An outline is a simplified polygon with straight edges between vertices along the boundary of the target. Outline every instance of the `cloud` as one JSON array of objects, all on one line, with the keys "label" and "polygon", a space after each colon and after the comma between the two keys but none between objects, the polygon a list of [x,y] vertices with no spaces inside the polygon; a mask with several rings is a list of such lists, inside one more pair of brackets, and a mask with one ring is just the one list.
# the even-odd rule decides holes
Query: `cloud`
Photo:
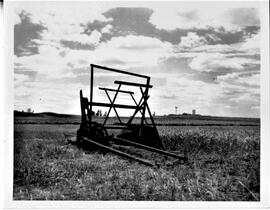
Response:
[{"label": "cloud", "polygon": [[221,69],[226,70],[226,69],[231,70],[229,69],[239,70],[243,70],[246,64],[252,63],[256,63],[258,62],[251,59],[250,59],[239,57],[225,57],[227,56],[219,53],[201,53],[201,54],[197,56],[193,59],[189,65],[192,69],[199,71],[204,71],[208,72],[213,71],[217,71]]},{"label": "cloud", "polygon": [[218,82],[225,82],[225,83],[237,85],[247,87],[254,87],[256,88],[260,86],[260,74],[257,73],[259,72],[250,72],[238,73],[234,72],[229,74],[218,76],[217,79]]},{"label": "cloud", "polygon": [[90,36],[89,36],[85,34],[73,34],[63,37],[64,38],[59,41],[66,47],[68,47],[72,49],[88,49],[92,50],[93,49],[97,46],[99,42],[101,37],[101,33],[95,30],[95,31],[92,32]]},{"label": "cloud", "polygon": [[[115,67],[121,68],[144,67],[156,65],[161,58],[169,55],[172,51],[172,46],[170,43],[162,42],[156,38],[152,38],[143,36],[138,36],[130,35],[123,37],[114,37],[109,41],[105,43],[101,43],[96,49],[91,56],[93,61],[98,62],[96,63],[111,65]],[[143,53],[140,52],[143,51]]]},{"label": "cloud", "polygon": [[82,44],[81,42],[75,41],[61,40],[60,42],[63,47],[69,48],[73,50],[94,50],[96,46],[93,44]]},{"label": "cloud", "polygon": [[[258,10],[250,12],[255,15],[245,22],[245,18],[249,12],[247,8],[236,11],[244,13],[239,15],[228,6],[223,8],[214,3],[213,8],[209,13],[210,3],[203,4],[199,3],[192,6],[188,3],[139,3],[141,7],[135,7],[128,3],[123,7],[113,8],[119,3],[52,3],[32,3],[18,4],[17,11],[18,15],[24,9],[31,14],[31,24],[40,25],[47,29],[37,31],[38,36],[30,41],[25,47],[35,47],[34,54],[26,52],[14,56],[15,98],[15,104],[23,109],[30,107],[37,111],[53,110],[57,112],[80,113],[78,94],[79,89],[86,90],[85,95],[89,95],[89,64],[94,63],[120,69],[151,76],[151,83],[155,88],[151,89],[150,105],[157,114],[163,114],[174,113],[174,107],[179,106],[179,112],[190,112],[194,108],[201,114],[254,116],[259,111],[251,108],[259,105],[260,45],[260,27],[257,18]],[[96,89],[99,86],[114,86],[113,80],[126,78],[97,71],[96,76],[95,93],[100,100],[107,100],[103,93]],[[23,24],[19,17],[15,24]],[[125,98],[120,98],[120,102],[124,103]]]},{"label": "cloud", "polygon": [[243,43],[241,47],[241,49],[250,52],[248,53],[259,54],[260,50],[260,33],[255,34],[251,35],[251,37],[246,39]]},{"label": "cloud", "polygon": [[77,54],[76,53],[72,53],[72,51],[66,51],[66,55],[64,57],[61,55],[62,49],[59,49],[55,47],[48,45],[42,45],[38,48],[40,53],[31,56],[27,56],[19,57],[15,56],[14,60],[15,62],[20,64],[25,68],[26,68],[31,71],[36,71],[39,76],[41,74],[48,77],[60,77],[67,76],[69,71],[68,63],[71,62],[78,67],[78,66],[82,66],[84,64],[80,64],[80,60],[87,56],[87,53],[83,53],[83,50],[79,51],[78,55],[76,56],[81,56],[80,59],[78,57],[73,57],[72,59],[73,54]]},{"label": "cloud", "polygon": [[14,25],[14,54],[17,56],[27,56],[35,54],[39,53],[38,52],[38,45],[35,41],[38,39],[41,39],[41,33],[47,28],[42,25],[43,24],[32,23],[30,14],[24,11],[22,11],[19,15],[21,21],[18,23]]},{"label": "cloud", "polygon": [[[106,18],[102,15],[100,10],[94,7],[89,7],[88,3],[71,4],[71,3],[52,2],[48,3],[45,2],[37,4],[34,3],[16,4],[16,11],[19,15],[22,10],[29,12],[26,14],[31,14],[31,22],[34,24],[38,24],[42,23],[42,26],[46,27],[47,30],[41,31],[39,40],[35,40],[36,44],[41,45],[49,45],[54,46],[58,48],[62,46],[69,47],[72,49],[77,49],[90,50],[98,44],[100,40],[101,34],[97,31],[91,31],[88,37],[86,34],[82,34],[83,30],[83,26],[82,24],[88,21],[101,21],[105,24],[107,22]],[[76,12],[80,15],[74,15],[74,12]],[[93,6],[96,4],[93,2]]]},{"label": "cloud", "polygon": [[259,26],[260,24],[259,12],[257,8],[232,8],[234,9],[227,10],[225,13],[226,16],[231,24],[242,26]]},{"label": "cloud", "polygon": [[[259,4],[254,3],[247,4],[244,8],[243,5],[232,6],[237,3],[219,2],[196,2],[196,4],[188,2],[186,3],[181,2],[178,7],[178,4],[165,5],[161,6],[161,4],[153,7],[153,13],[151,17],[150,22],[158,28],[168,30],[173,30],[177,28],[190,29],[196,28],[200,29],[204,29],[210,27],[217,28],[222,27],[229,31],[236,30],[240,27],[248,26],[253,25],[259,25]],[[209,12],[209,8],[211,8],[211,12]],[[170,13],[166,12],[170,9]]]},{"label": "cloud", "polygon": [[[258,31],[259,26],[253,27],[248,26],[244,27],[229,28],[222,25],[215,25],[213,26],[209,25],[202,27],[196,25],[186,28],[183,24],[179,24],[178,27],[171,29],[163,28],[159,28],[157,24],[152,21],[157,11],[155,9],[145,8],[133,8],[121,7],[117,8],[112,8],[102,14],[107,18],[106,21],[96,21],[86,23],[81,25],[84,27],[84,33],[90,35],[95,30],[102,32],[107,25],[111,25],[110,29],[110,33],[103,33],[101,39],[102,42],[106,42],[114,37],[121,36],[134,35],[152,37],[158,38],[162,41],[170,42],[172,44],[179,44],[181,37],[187,37],[182,39],[187,39],[188,33],[197,34],[201,40],[206,39],[208,44],[230,44],[239,42],[244,40],[244,37],[247,31],[252,34]],[[158,10],[159,18],[167,20],[173,20],[172,14],[179,15],[175,9],[169,13],[163,9],[164,10]],[[192,11],[184,13],[185,19],[189,17],[193,20],[196,19],[196,12]],[[169,23],[178,23],[177,18],[174,20]],[[166,12],[166,15],[162,16],[162,12]],[[184,20],[185,23],[189,23],[187,20]]]},{"label": "cloud", "polygon": [[169,43],[160,41],[159,39],[147,37],[145,36],[139,36],[129,35],[124,37],[120,37],[112,38],[109,43],[108,41],[105,45],[107,47],[115,48],[119,49],[130,50],[136,50],[134,51],[141,50],[150,50],[167,49],[173,46]]},{"label": "cloud", "polygon": [[92,32],[90,36],[89,36],[85,34],[71,34],[63,37],[60,41],[60,42],[62,45],[62,46],[75,50],[80,50],[78,49],[87,50],[94,50],[99,43],[101,37],[101,33],[95,30],[95,31]]},{"label": "cloud", "polygon": [[182,48],[192,48],[200,46],[205,45],[207,42],[206,38],[198,36],[196,33],[190,32],[185,36],[181,37],[181,42],[179,43],[179,47]]},{"label": "cloud", "polygon": [[101,30],[102,33],[110,33],[113,27],[113,26],[109,24],[107,25],[103,28]]}]

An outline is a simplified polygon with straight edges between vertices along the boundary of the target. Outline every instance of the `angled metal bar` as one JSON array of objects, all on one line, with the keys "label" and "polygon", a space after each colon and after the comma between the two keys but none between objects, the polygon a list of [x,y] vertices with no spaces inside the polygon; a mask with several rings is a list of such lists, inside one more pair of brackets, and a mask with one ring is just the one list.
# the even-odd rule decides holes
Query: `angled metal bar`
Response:
[{"label": "angled metal bar", "polygon": [[[145,113],[147,101],[148,97],[149,99],[148,93],[150,82],[150,78],[148,78],[147,81],[144,93],[142,96],[144,101],[143,102],[142,118],[141,119],[141,129],[142,129],[145,118]],[[142,88],[141,86],[140,89]]]},{"label": "angled metal bar", "polygon": [[107,67],[94,64],[91,64],[91,68],[92,67],[100,68],[101,69],[115,72],[125,74],[132,76],[141,77],[147,79],[151,77],[145,75],[134,73],[121,70],[111,68]]},{"label": "angled metal bar", "polygon": [[[105,90],[115,92],[118,90],[116,89],[106,88],[100,87],[98,88],[101,90]],[[133,94],[135,93],[131,91],[119,90],[120,93],[126,93]]]},{"label": "angled metal bar", "polygon": [[[138,104],[138,105],[133,114],[127,123],[128,124],[130,124],[138,112],[139,110],[143,109],[143,102],[144,104],[143,100],[142,102],[143,98],[142,96]],[[149,97],[150,96],[146,97],[149,98]]]},{"label": "angled metal bar", "polygon": [[[116,84],[120,84],[130,86],[143,87],[152,88],[153,86],[148,83],[148,84],[137,83],[131,82],[121,81],[117,80],[113,82]],[[148,77],[147,80],[148,82]]]},{"label": "angled metal bar", "polygon": [[[121,85],[120,83],[116,92],[111,105],[108,111],[108,117],[115,101],[119,91],[121,87]],[[106,124],[107,118],[106,118],[103,123],[103,126]]]},{"label": "angled metal bar", "polygon": [[142,98],[141,98],[136,109],[135,110],[133,114],[127,123],[127,124],[131,124],[132,121],[137,113],[139,108],[142,101]]},{"label": "angled metal bar", "polygon": [[[155,123],[152,115],[148,104],[147,102],[146,106],[149,116],[153,126],[157,133],[158,133],[158,131]],[[161,141],[160,138],[159,138],[160,142],[162,149],[164,149],[164,146]],[[143,91],[141,87],[140,89],[142,94],[143,94]],[[159,137],[159,134],[158,136]]]},{"label": "angled metal bar", "polygon": [[149,161],[148,161],[144,159],[139,158],[123,152],[115,149],[111,147],[104,145],[90,139],[83,137],[82,138],[83,140],[92,144],[102,149],[104,149],[108,151],[116,154],[123,157],[133,160],[146,165],[149,166],[154,167],[155,165]]},{"label": "angled metal bar", "polygon": [[[122,124],[122,122],[120,118],[116,109],[116,107],[113,107],[114,110],[120,123]],[[105,92],[111,104],[113,104],[113,103],[106,89]],[[106,119],[106,121],[109,116],[109,114],[107,114]],[[119,91],[118,90],[118,92],[119,92]]]},{"label": "angled metal bar", "polygon": [[[148,103],[146,103],[146,107],[151,121],[155,128],[156,128],[155,123],[150,110]],[[141,87],[140,89],[141,93],[144,94],[143,90],[142,89]]]},{"label": "angled metal bar", "polygon": [[135,146],[148,150],[154,152],[168,156],[176,158],[180,160],[182,160],[186,161],[187,159],[188,158],[182,155],[177,155],[173,153],[172,153],[162,150],[152,147],[141,144],[134,142],[124,139],[116,137],[111,138],[116,141],[117,141],[129,144]]},{"label": "angled metal bar", "polygon": [[[133,95],[131,94],[130,94],[136,106],[138,106],[138,105]],[[148,124],[147,120],[145,119],[146,124]],[[139,110],[141,114],[143,113],[141,112],[143,111]]]}]

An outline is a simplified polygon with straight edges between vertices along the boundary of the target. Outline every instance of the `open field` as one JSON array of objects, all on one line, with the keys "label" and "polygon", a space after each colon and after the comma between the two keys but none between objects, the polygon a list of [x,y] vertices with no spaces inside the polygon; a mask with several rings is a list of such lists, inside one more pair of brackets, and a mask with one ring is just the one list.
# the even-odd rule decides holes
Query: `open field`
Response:
[{"label": "open field", "polygon": [[[162,125],[175,126],[179,125],[180,126],[214,126],[219,125],[228,126],[232,126],[236,125],[241,126],[254,126],[260,124],[260,119],[256,118],[243,118],[221,117],[208,116],[194,115],[177,115],[173,116],[155,116],[155,124],[162,126]],[[36,114],[32,113],[28,113],[16,112],[14,114],[15,117],[14,122],[16,124],[72,124],[77,125],[75,124],[80,124],[81,118],[79,115],[71,115],[51,113],[38,113]],[[119,120],[115,117],[110,117],[107,122],[107,124],[113,124]],[[104,121],[104,117],[94,117],[94,120],[101,123]],[[140,118],[134,118],[134,123],[139,123]],[[128,117],[123,117],[124,122],[128,120]],[[147,122],[150,122],[149,118]]]},{"label": "open field", "polygon": [[[260,199],[260,127],[259,120],[246,120],[246,125],[239,125],[237,120],[231,119],[230,124],[225,121],[223,126],[208,125],[201,122],[201,126],[158,126],[159,133],[166,149],[178,153],[187,153],[189,158],[187,163],[174,163],[169,160],[162,160],[164,164],[159,168],[151,168],[122,158],[112,154],[104,154],[100,152],[92,152],[67,143],[64,133],[75,133],[79,126],[78,124],[53,124],[53,118],[49,120],[44,125],[42,120],[31,123],[28,117],[15,118],[14,133],[14,200],[27,200],[31,199],[39,200],[163,200],[204,201],[255,201]],[[169,117],[167,124],[183,123],[178,118],[171,122]],[[153,160],[158,157],[146,153],[142,155]],[[203,121],[209,123],[214,121]],[[233,126],[229,125],[234,122]],[[68,116],[64,121],[68,120]]]}]

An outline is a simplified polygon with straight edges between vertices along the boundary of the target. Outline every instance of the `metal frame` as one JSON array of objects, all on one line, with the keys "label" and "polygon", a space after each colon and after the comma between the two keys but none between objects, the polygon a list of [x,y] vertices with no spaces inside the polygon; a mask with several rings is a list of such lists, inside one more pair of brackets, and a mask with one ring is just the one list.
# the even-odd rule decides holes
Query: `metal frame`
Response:
[{"label": "metal frame", "polygon": [[[155,123],[146,100],[150,99],[148,93],[150,88],[152,88],[152,85],[150,85],[150,77],[145,75],[134,73],[129,72],[121,70],[110,68],[94,64],[91,64],[90,85],[90,99],[89,104],[90,112],[91,114],[93,110],[93,106],[109,107],[106,117],[102,125],[107,128],[111,129],[115,128],[113,126],[108,126],[106,127],[106,123],[110,113],[113,108],[119,121],[120,125],[127,126],[131,124],[134,118],[139,111],[141,115],[140,129],[144,126],[144,123],[148,125],[152,125],[156,129]],[[94,73],[94,69],[99,69],[123,74],[131,76],[138,77],[146,79],[146,84],[128,82],[124,81],[119,81],[117,80],[113,83],[118,84],[118,88],[114,89],[99,87],[100,90],[104,90],[110,102],[111,103],[107,103],[93,102]],[[115,104],[115,101],[119,93],[126,93],[130,95],[135,104],[134,106],[131,105]],[[116,109],[117,108],[133,109],[135,110],[133,114],[129,119],[127,124],[124,124],[121,120]],[[142,95],[141,100],[137,103],[133,95],[134,93],[130,91],[121,90],[121,86],[132,86],[139,87],[141,91]],[[146,111],[148,111],[149,116],[151,120],[151,124],[148,123],[145,116],[146,115]],[[109,97],[108,91],[116,92],[113,98]],[[92,116],[89,116],[90,124],[92,121]],[[116,126],[115,129],[120,129]],[[142,88],[145,88],[144,92]]]},{"label": "metal frame", "polygon": [[[83,97],[82,90],[80,90],[80,96],[82,119],[81,125],[77,133],[77,142],[79,143],[88,142],[93,146],[119,155],[126,158],[134,160],[141,163],[152,167],[157,165],[149,161],[145,160],[113,148],[110,142],[112,141],[115,143],[126,144],[163,155],[185,161],[188,160],[186,156],[176,154],[165,151],[159,136],[154,120],[147,102],[149,98],[148,91],[149,93],[149,88],[153,88],[150,84],[150,77],[143,75],[110,68],[93,64],[91,64],[90,85],[90,102],[87,98]],[[115,81],[114,83],[119,85],[117,89],[99,87],[100,90],[104,90],[108,98],[110,103],[94,102],[93,99],[94,73],[94,68],[110,71],[127,75],[147,79],[145,84],[122,81]],[[123,138],[120,136],[116,137],[108,135],[106,129],[121,129],[125,128],[133,130],[133,125],[131,124],[138,111],[141,115],[141,121],[139,125],[139,136],[144,140],[148,139],[144,139],[143,128],[149,129],[148,126],[154,126],[150,130],[154,128],[154,135],[157,134],[157,138],[153,137],[159,145],[160,149]],[[110,107],[103,123],[102,124],[92,121],[93,106]],[[121,121],[121,118],[118,114],[116,108],[133,109],[135,111],[126,124]],[[135,105],[114,104],[119,93],[129,94]],[[121,126],[105,126],[110,113],[113,108]],[[125,90],[121,90],[121,86],[134,86],[139,88],[142,95],[138,103],[137,102],[134,97],[134,92]],[[151,121],[151,124],[147,122],[145,115],[147,110]],[[112,99],[108,92],[116,92]],[[153,134],[151,133],[151,138]]]}]

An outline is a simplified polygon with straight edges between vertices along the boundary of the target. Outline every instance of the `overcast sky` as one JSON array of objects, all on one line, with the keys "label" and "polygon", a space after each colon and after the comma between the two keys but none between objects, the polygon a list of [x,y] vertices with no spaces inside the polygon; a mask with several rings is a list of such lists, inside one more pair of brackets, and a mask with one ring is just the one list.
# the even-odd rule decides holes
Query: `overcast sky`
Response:
[{"label": "overcast sky", "polygon": [[[111,2],[101,3],[88,2],[76,3],[23,2],[14,4],[14,54],[15,110],[26,110],[29,106],[36,112],[48,111],[53,112],[79,114],[79,90],[83,89],[88,97],[89,90],[90,63],[122,69],[151,76],[151,82],[154,87],[150,90],[150,108],[157,114],[164,114],[175,113],[175,106],[178,106],[178,113],[189,112],[195,108],[199,114],[230,116],[259,117],[260,95],[260,23],[259,2],[242,2],[237,4],[228,2],[192,3],[177,2],[165,3],[159,2],[115,3]],[[96,87],[117,87],[112,83],[116,79],[131,80],[117,75],[107,74],[101,71],[96,71],[95,101],[108,102],[106,95]],[[121,96],[117,102],[129,104],[127,96]]]}]

